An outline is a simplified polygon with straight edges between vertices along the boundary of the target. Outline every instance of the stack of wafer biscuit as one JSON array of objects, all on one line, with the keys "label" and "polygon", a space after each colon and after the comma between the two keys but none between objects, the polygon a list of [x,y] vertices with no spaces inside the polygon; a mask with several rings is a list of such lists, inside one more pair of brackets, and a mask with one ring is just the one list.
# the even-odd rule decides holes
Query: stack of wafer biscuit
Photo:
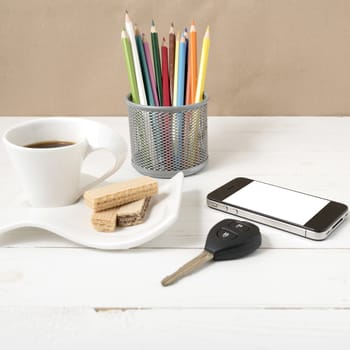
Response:
[{"label": "stack of wafer biscuit", "polygon": [[150,203],[151,196],[157,194],[158,190],[158,186],[157,181],[149,177],[144,176],[132,180],[116,183],[86,191],[84,194],[85,203],[94,210],[91,220],[93,226],[97,231],[106,232],[111,232],[115,230],[117,226],[129,226],[138,224],[143,222],[146,213]]}]

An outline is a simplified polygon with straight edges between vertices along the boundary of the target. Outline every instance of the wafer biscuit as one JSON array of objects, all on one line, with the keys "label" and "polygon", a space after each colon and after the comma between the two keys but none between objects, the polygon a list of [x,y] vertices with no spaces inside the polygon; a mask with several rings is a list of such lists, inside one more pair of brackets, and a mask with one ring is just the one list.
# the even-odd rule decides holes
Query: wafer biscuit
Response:
[{"label": "wafer biscuit", "polygon": [[149,205],[150,201],[150,196],[137,201],[129,203],[120,207],[114,208],[99,212],[94,212],[92,216],[91,221],[93,226],[97,231],[104,232],[111,232],[115,230],[117,226],[130,226],[142,223]]},{"label": "wafer biscuit", "polygon": [[143,221],[150,202],[151,197],[148,197],[125,205],[118,208],[117,215],[117,226],[125,227],[126,226],[130,226],[142,223]]},{"label": "wafer biscuit", "polygon": [[117,219],[117,214],[118,208],[113,208],[104,211],[98,212],[93,213],[91,220],[91,222],[95,230],[102,232],[111,232],[115,230],[116,229]]},{"label": "wafer biscuit", "polygon": [[84,193],[84,197],[86,204],[96,212],[116,207],[144,198],[157,194],[158,190],[158,181],[146,176],[141,177],[123,182],[111,184],[106,186],[89,190]]}]

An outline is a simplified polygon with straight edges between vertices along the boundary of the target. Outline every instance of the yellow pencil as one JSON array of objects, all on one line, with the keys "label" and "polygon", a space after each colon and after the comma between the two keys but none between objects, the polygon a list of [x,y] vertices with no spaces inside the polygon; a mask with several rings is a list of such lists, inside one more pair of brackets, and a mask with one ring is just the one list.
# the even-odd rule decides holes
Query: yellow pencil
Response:
[{"label": "yellow pencil", "polygon": [[180,36],[180,32],[178,32],[176,36],[175,53],[175,59],[174,76],[174,80],[173,97],[172,102],[173,100],[173,106],[177,106],[177,98],[178,80],[178,74],[179,56],[179,48]]},{"label": "yellow pencil", "polygon": [[209,25],[207,28],[203,39],[201,55],[199,72],[195,98],[195,103],[201,102],[202,101],[205,85],[206,76],[207,68],[210,44]]}]

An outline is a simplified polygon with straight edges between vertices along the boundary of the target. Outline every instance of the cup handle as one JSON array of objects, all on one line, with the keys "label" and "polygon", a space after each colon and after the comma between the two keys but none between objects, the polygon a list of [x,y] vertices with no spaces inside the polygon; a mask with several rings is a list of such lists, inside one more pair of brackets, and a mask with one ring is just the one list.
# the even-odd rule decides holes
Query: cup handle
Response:
[{"label": "cup handle", "polygon": [[91,134],[87,133],[87,151],[84,159],[90,154],[96,151],[101,150],[105,150],[111,152],[114,157],[114,163],[111,168],[98,178],[84,186],[80,189],[76,199],[77,201],[84,193],[84,192],[102,182],[116,172],[120,167],[123,163],[126,157],[127,153],[127,148],[126,143],[122,137],[113,130],[106,127],[98,123],[90,122],[95,124],[93,132]]}]

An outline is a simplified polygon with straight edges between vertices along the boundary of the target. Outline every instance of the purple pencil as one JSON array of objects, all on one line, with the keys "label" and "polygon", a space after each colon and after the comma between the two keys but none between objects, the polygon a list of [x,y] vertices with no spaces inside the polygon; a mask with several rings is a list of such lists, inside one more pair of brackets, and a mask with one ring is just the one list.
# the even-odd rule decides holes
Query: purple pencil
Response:
[{"label": "purple pencil", "polygon": [[148,68],[150,77],[152,90],[156,106],[159,106],[159,102],[157,93],[155,80],[155,76],[152,63],[151,58],[150,52],[149,45],[145,37],[144,32],[142,35],[142,39],[144,47],[145,54]]}]

